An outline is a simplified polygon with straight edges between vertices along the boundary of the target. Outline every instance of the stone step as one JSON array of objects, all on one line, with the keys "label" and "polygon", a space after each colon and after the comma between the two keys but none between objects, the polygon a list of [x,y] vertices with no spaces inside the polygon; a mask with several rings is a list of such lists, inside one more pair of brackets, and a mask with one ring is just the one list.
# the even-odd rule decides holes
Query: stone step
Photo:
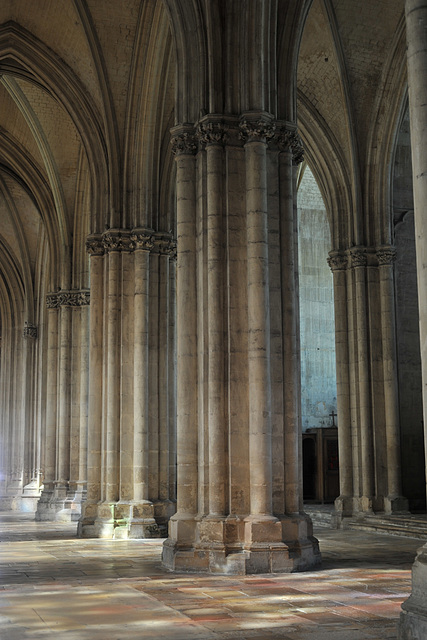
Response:
[{"label": "stone step", "polygon": [[425,541],[427,540],[427,518],[422,516],[418,517],[413,515],[405,516],[384,516],[379,515],[375,516],[366,516],[362,519],[350,519],[346,525],[346,528],[371,532],[386,533],[384,534],[416,538]]},{"label": "stone step", "polygon": [[324,505],[314,505],[304,504],[304,510],[310,517],[313,523],[314,528],[321,527],[331,527],[331,519],[334,512],[334,507],[332,504]]}]

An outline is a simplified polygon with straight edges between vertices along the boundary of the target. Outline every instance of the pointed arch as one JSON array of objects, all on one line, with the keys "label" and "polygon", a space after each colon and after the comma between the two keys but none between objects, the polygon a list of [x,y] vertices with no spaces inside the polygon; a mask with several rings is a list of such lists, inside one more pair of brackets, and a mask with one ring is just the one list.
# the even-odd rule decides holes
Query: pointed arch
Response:
[{"label": "pointed arch", "polygon": [[[41,170],[23,148],[17,140],[2,130],[0,136],[0,146],[2,161],[0,169],[13,177],[26,191],[36,206],[45,226],[49,244],[51,264],[60,265],[64,268],[67,263],[64,254],[68,249],[70,242],[68,235],[64,233],[64,228],[60,226],[52,193]],[[65,273],[53,273],[51,269],[50,282],[52,288],[65,287],[69,276]]]},{"label": "pointed arch", "polygon": [[8,22],[0,26],[0,72],[24,79],[37,85],[54,96],[70,115],[81,137],[88,158],[91,175],[92,199],[91,206],[93,210],[91,232],[98,232],[102,229],[106,212],[110,209],[112,188],[109,178],[109,164],[110,160],[104,134],[102,119],[89,95],[73,72],[55,53],[28,31],[14,22]]},{"label": "pointed arch", "polygon": [[[163,5],[156,2],[146,2],[141,7],[138,23],[135,51],[132,63],[130,85],[131,89],[127,106],[125,148],[125,203],[124,210],[129,218],[124,226],[140,227],[138,226],[159,227],[159,220],[164,214],[160,207],[160,174],[163,158],[161,147],[163,138],[166,132],[169,143],[170,115],[173,111],[174,104],[170,94],[173,87],[173,61],[172,43],[169,23]],[[171,155],[170,147],[167,154]]]},{"label": "pointed arch", "polygon": [[[370,223],[370,234],[372,244],[385,245],[393,243],[392,223],[392,187],[391,183],[393,167],[393,161],[400,125],[407,106],[407,78],[405,18],[402,11],[402,16],[395,34],[388,58],[385,63],[380,85],[377,92],[372,123],[368,136],[368,155],[366,177],[366,209],[371,212]],[[374,166],[376,171],[371,171]]]},{"label": "pointed arch", "polygon": [[208,110],[207,97],[207,47],[205,27],[203,17],[203,13],[200,0],[163,0],[164,5],[168,12],[174,44],[176,65],[175,124],[188,123],[193,123],[199,119],[201,111]]}]

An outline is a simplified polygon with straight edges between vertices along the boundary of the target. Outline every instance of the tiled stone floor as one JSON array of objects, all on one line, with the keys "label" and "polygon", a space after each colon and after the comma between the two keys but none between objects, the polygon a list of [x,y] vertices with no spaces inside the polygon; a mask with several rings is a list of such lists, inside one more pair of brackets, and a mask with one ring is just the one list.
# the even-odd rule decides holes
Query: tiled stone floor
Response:
[{"label": "tiled stone floor", "polygon": [[396,639],[400,604],[409,595],[411,584],[410,569],[417,549],[422,543],[418,540],[347,531],[320,529],[316,532],[323,556],[323,568],[314,572],[286,575],[279,574],[238,577],[167,573],[160,565],[161,541],[126,541],[82,540],[75,537],[75,525],[55,523],[36,523],[24,515],[0,512],[0,640],[50,639],[55,640],[158,640],[363,640]]}]

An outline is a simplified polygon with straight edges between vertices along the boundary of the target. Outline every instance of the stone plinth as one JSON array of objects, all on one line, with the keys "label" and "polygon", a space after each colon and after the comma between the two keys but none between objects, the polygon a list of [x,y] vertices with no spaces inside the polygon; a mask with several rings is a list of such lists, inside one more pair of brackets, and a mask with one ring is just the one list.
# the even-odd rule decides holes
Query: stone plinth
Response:
[{"label": "stone plinth", "polygon": [[174,571],[206,572],[239,575],[263,573],[288,573],[311,569],[320,565],[321,560],[317,541],[312,535],[311,521],[304,513],[291,517],[249,516],[245,518],[208,516],[198,521],[190,519],[171,519],[169,527],[169,539],[164,542],[162,559],[165,566]]},{"label": "stone plinth", "polygon": [[102,502],[97,504],[87,503],[83,506],[82,516],[78,525],[78,536],[86,538],[94,537],[98,538],[123,539],[156,538],[162,535],[154,517],[154,508],[152,503],[147,501],[139,503],[111,502]]},{"label": "stone plinth", "polygon": [[427,604],[426,600],[427,580],[427,545],[424,545],[419,551],[412,569],[412,592],[410,598],[403,603],[400,621],[400,640],[424,640],[427,636]]}]

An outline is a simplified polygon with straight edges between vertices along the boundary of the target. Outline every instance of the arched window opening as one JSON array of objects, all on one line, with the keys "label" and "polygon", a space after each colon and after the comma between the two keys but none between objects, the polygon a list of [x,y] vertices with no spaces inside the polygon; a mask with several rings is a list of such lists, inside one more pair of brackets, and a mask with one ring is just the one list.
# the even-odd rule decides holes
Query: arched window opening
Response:
[{"label": "arched window opening", "polygon": [[313,174],[308,165],[304,165],[300,178],[298,192],[299,279],[300,304],[301,378],[301,405],[303,440],[315,440],[316,444],[315,448],[310,450],[312,454],[304,459],[304,477],[307,481],[304,486],[304,499],[319,502],[332,502],[339,495],[337,444],[337,406],[333,285],[332,274],[326,261],[331,247],[331,234],[325,206],[319,189]]}]

